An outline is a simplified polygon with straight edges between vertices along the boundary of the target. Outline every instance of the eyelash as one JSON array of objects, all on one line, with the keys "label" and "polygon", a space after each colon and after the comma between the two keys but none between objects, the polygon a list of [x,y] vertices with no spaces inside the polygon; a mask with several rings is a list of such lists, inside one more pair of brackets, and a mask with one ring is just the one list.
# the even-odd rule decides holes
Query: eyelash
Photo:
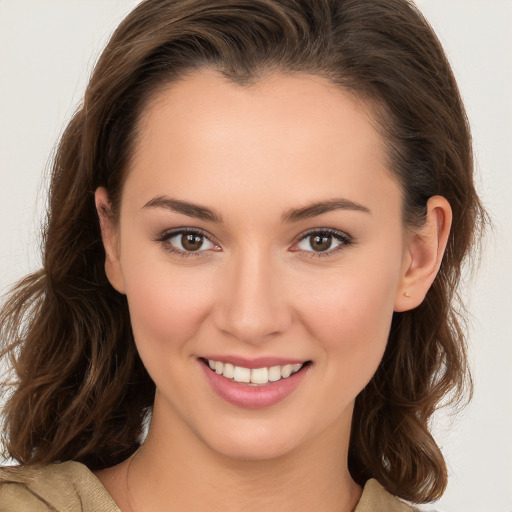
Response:
[{"label": "eyelash", "polygon": [[[328,257],[338,253],[347,247],[353,245],[354,242],[351,236],[346,233],[330,228],[325,228],[321,229],[314,229],[300,235],[294,245],[298,244],[304,240],[315,235],[328,235],[340,243],[333,249],[319,252],[315,251],[293,250],[293,252],[301,252],[307,257],[313,258],[324,257]],[[166,231],[154,241],[161,243],[166,250],[183,258],[194,257],[207,257],[210,250],[194,251],[183,251],[173,246],[169,241],[174,237],[178,235],[197,235],[203,237],[215,246],[220,246],[208,234],[201,230],[196,228],[178,228]]]},{"label": "eyelash", "polygon": [[178,235],[197,235],[203,237],[216,246],[219,246],[216,242],[212,240],[212,237],[201,230],[196,228],[177,228],[163,232],[161,236],[154,241],[161,243],[164,249],[183,258],[194,257],[208,257],[205,253],[210,251],[183,251],[173,246],[170,242],[172,238]]},{"label": "eyelash", "polygon": [[315,251],[306,251],[296,250],[292,252],[302,252],[307,257],[311,258],[328,257],[337,254],[349,246],[353,245],[354,241],[351,236],[344,232],[330,228],[324,228],[318,229],[310,230],[300,235],[297,242],[293,243],[296,245],[310,237],[317,235],[326,235],[330,236],[335,240],[340,244],[333,249],[319,252]]}]

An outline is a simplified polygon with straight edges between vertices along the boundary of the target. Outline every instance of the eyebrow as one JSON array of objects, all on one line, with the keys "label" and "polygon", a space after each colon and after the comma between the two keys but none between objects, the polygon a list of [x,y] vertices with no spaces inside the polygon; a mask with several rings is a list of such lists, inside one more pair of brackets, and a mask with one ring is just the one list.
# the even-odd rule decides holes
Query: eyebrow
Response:
[{"label": "eyebrow", "polygon": [[[371,211],[365,206],[347,199],[341,198],[336,198],[322,201],[314,202],[304,207],[289,210],[282,215],[281,220],[282,223],[292,223],[318,216],[322,214],[337,210],[345,210],[358,211],[371,214]],[[223,223],[222,216],[211,209],[197,204],[164,196],[157,196],[145,204],[143,208],[164,208],[177,213],[203,220],[218,223]]]},{"label": "eyebrow", "polygon": [[222,217],[209,208],[192,203],[187,201],[179,200],[165,196],[157,196],[145,204],[143,208],[151,208],[158,207],[167,209],[177,213],[200,219],[217,223],[222,223]]},{"label": "eyebrow", "polygon": [[282,223],[289,222],[291,223],[310,218],[332,211],[339,210],[347,210],[358,211],[371,214],[371,211],[365,206],[347,199],[341,198],[334,198],[329,200],[314,202],[304,207],[288,210],[282,217]]}]

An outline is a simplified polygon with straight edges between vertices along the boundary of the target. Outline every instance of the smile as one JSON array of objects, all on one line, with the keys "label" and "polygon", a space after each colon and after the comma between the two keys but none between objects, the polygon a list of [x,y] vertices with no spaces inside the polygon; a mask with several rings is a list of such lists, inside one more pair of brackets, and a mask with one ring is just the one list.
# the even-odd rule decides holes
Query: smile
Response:
[{"label": "smile", "polygon": [[274,357],[251,360],[230,356],[222,361],[220,357],[212,357],[213,354],[208,357],[202,357],[198,358],[199,365],[211,388],[221,399],[233,405],[244,408],[257,409],[273,406],[285,399],[294,392],[307,377],[313,365],[313,361],[284,360]]},{"label": "smile", "polygon": [[280,366],[276,366],[256,368],[248,368],[218,361],[208,359],[208,365],[212,371],[228,379],[232,379],[236,382],[257,385],[265,385],[271,382],[275,382],[288,378],[299,371],[303,367],[304,363],[288,364]]}]

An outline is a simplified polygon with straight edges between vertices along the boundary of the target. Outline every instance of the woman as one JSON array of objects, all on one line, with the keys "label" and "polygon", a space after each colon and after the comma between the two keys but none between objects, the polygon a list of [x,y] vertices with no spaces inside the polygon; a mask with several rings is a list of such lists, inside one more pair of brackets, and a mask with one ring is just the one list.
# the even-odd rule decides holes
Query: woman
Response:
[{"label": "woman", "polygon": [[[435,35],[414,7],[403,0],[341,1],[152,1],[143,2],[117,29],[94,71],[82,105],[63,134],[52,177],[43,269],[20,283],[2,311],[2,340],[17,372],[16,387],[4,410],[7,452],[23,467],[1,472],[0,504],[13,510],[196,510],[202,508],[296,510],[411,510],[398,497],[420,504],[440,497],[447,483],[443,456],[428,430],[428,419],[448,392],[460,397],[468,381],[463,336],[452,301],[463,263],[484,214],[473,186],[470,135],[455,81]],[[149,431],[141,445],[144,421],[150,420]]]}]

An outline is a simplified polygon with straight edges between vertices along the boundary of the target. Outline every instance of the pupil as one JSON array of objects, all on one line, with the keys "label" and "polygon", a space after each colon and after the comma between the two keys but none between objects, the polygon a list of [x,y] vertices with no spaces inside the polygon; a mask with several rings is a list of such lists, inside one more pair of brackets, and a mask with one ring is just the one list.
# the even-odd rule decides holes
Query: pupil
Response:
[{"label": "pupil", "polygon": [[197,250],[201,247],[202,243],[202,238],[204,238],[200,235],[194,234],[186,234],[182,235],[182,246],[187,250],[192,251]]},{"label": "pupil", "polygon": [[331,235],[317,235],[315,236],[314,236],[311,244],[313,249],[316,251],[324,251],[330,248],[332,237]]}]

